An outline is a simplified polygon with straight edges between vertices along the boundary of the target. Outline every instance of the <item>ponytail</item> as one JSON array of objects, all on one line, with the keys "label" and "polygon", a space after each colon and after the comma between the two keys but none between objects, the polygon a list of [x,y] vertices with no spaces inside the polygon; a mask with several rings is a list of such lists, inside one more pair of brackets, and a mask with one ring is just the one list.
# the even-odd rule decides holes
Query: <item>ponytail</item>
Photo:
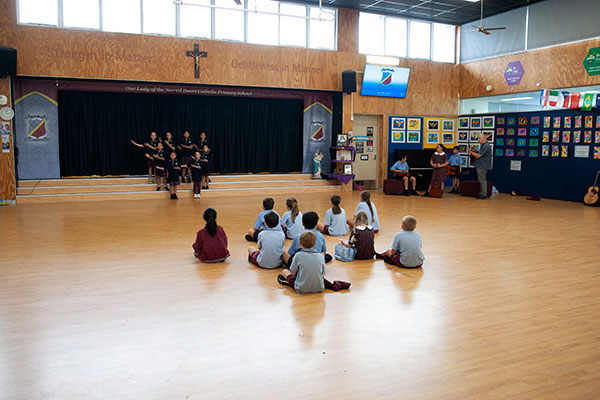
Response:
[{"label": "ponytail", "polygon": [[292,223],[296,223],[295,222],[296,217],[299,215],[298,203],[296,199],[292,197],[293,198],[288,198],[286,201],[286,206],[290,209],[291,213],[291,215]]},{"label": "ponytail", "polygon": [[333,214],[337,215],[341,213],[341,209],[339,206],[339,205],[341,201],[341,197],[338,195],[332,195],[330,199],[331,202],[333,206],[332,208]]},{"label": "ponytail", "polygon": [[217,234],[217,225],[216,221],[217,213],[213,208],[208,208],[203,212],[203,217],[206,222],[206,228],[208,233],[213,237]]},{"label": "ponytail", "polygon": [[361,194],[361,199],[366,202],[369,208],[372,218],[371,217],[371,222],[375,222],[373,209],[372,206],[370,199],[370,192],[366,191],[363,191]]}]

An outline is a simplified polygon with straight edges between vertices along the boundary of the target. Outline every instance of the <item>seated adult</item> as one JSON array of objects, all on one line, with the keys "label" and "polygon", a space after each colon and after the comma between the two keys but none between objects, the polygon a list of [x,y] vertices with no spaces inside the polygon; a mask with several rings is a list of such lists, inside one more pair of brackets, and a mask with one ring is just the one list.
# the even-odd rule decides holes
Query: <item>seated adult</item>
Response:
[{"label": "seated adult", "polygon": [[[394,179],[402,180],[404,184],[405,194],[407,196],[413,195],[417,195],[416,188],[416,178],[410,175],[409,168],[406,155],[401,155],[400,158],[390,169],[394,174]],[[412,185],[412,190],[409,191],[409,180]]]}]

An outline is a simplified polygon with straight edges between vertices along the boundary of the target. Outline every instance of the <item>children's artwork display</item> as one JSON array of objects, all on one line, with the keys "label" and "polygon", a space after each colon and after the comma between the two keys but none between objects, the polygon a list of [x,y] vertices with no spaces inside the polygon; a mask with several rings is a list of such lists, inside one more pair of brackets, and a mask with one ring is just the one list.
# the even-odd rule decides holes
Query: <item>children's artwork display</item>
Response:
[{"label": "children's artwork display", "polygon": [[481,129],[482,127],[482,118],[480,117],[471,117],[470,120],[470,128],[473,129]]},{"label": "children's artwork display", "polygon": [[406,130],[406,118],[398,117],[391,117],[392,126],[392,130]]},{"label": "children's artwork display", "polygon": [[512,136],[515,135],[515,128],[508,128],[507,133],[508,136]]},{"label": "children's artwork display", "polygon": [[468,143],[469,141],[469,131],[458,131],[457,138],[457,142],[460,143]]},{"label": "children's artwork display", "polygon": [[530,131],[530,136],[534,136],[535,137],[539,136],[539,128],[531,128]]},{"label": "children's artwork display", "polygon": [[458,150],[459,153],[463,153],[464,154],[468,153],[468,144],[457,144]]},{"label": "children's artwork display", "polygon": [[440,129],[440,120],[438,119],[430,119],[426,118],[426,127],[427,131],[439,131]]},{"label": "children's artwork display", "polygon": [[404,131],[392,130],[392,143],[405,143],[406,141],[406,132]]},{"label": "children's artwork display", "polygon": [[454,137],[454,133],[442,133],[442,144],[447,145],[454,145],[455,141]]},{"label": "children's artwork display", "polygon": [[443,144],[445,147],[449,148],[453,147],[456,142],[455,131],[456,133],[456,120],[448,118],[434,118],[426,117],[424,120],[424,132],[425,142],[423,145],[423,149],[434,149],[439,144]]},{"label": "children's artwork display", "polygon": [[526,125],[528,124],[528,120],[527,117],[519,117],[518,120],[518,124],[521,125]]},{"label": "children's artwork display", "polygon": [[492,116],[484,116],[483,119],[482,123],[482,127],[483,129],[487,129],[494,128],[495,124],[495,118]]},{"label": "children's artwork display", "polygon": [[549,156],[549,150],[550,146],[548,145],[543,145],[542,148],[542,156],[545,157]]},{"label": "children's artwork display", "polygon": [[421,118],[408,118],[407,120],[408,130],[414,130],[412,131],[420,130],[421,128]]},{"label": "children's artwork display", "polygon": [[570,143],[570,131],[563,131],[563,143]]},{"label": "children's artwork display", "polygon": [[503,136],[505,133],[505,129],[500,127],[496,129],[496,135],[499,136]]},{"label": "children's artwork display", "polygon": [[596,146],[595,148],[594,146],[594,159],[599,160],[600,160],[600,147]]},{"label": "children's artwork display", "polygon": [[581,131],[574,131],[573,134],[573,143],[580,143],[581,139]]},{"label": "children's artwork display", "polygon": [[461,155],[461,165],[463,168],[467,168],[468,167],[469,157],[470,156]]},{"label": "children's artwork display", "polygon": [[536,149],[530,149],[529,152],[529,157],[538,157],[538,150]]},{"label": "children's artwork display", "polygon": [[418,131],[408,131],[407,139],[407,143],[411,143],[416,144],[421,142],[420,137],[420,132]]},{"label": "children's artwork display", "polygon": [[519,138],[517,141],[517,146],[522,147],[527,145],[527,140],[524,138]]},{"label": "children's artwork display", "polygon": [[568,129],[571,128],[571,120],[572,122],[571,116],[565,116],[564,119],[564,128]]},{"label": "children's artwork display", "polygon": [[551,126],[551,118],[550,116],[546,116],[544,117],[543,118],[543,128],[550,128]]},{"label": "children's artwork display", "polygon": [[554,157],[559,157],[560,153],[560,150],[558,145],[553,145],[552,147],[552,151],[551,156]]},{"label": "children's artwork display", "polygon": [[440,133],[438,132],[427,132],[426,135],[426,144],[429,145],[436,145],[440,143]]},{"label": "children's artwork display", "polygon": [[505,153],[507,157],[513,157],[514,155],[514,149],[510,148],[506,148],[508,149],[505,149]]},{"label": "children's artwork display", "polygon": [[456,128],[455,129],[456,123],[455,125],[455,120],[445,119],[443,119],[442,122],[442,131],[445,132],[450,132],[454,133]]},{"label": "children's artwork display", "polygon": [[542,142],[547,143],[550,141],[549,131],[544,131],[542,137]]},{"label": "children's artwork display", "polygon": [[590,131],[584,131],[584,138],[583,143],[587,144],[591,144],[592,142],[592,132]]},{"label": "children's artwork display", "polygon": [[527,129],[525,128],[518,128],[518,136],[527,136]]},{"label": "children's artwork display", "polygon": [[553,128],[561,128],[561,117],[555,117],[553,120]]},{"label": "children's artwork display", "polygon": [[584,123],[585,128],[593,128],[593,116],[586,116],[585,119],[585,125]]},{"label": "children's artwork display", "polygon": [[497,125],[504,125],[505,123],[505,117],[497,117],[496,120]]},{"label": "children's artwork display", "polygon": [[561,145],[561,157],[565,158],[568,157],[568,146],[563,145],[562,147]]},{"label": "children's artwork display", "polygon": [[469,117],[459,117],[458,120],[458,129],[469,129],[470,127],[470,121]]},{"label": "children's artwork display", "polygon": [[480,133],[482,132],[480,131],[470,131],[470,138],[469,140],[470,142],[477,141]]},{"label": "children's artwork display", "polygon": [[[389,139],[388,152],[392,154],[392,160],[393,158],[393,153],[396,149],[419,150],[423,149],[423,144],[421,140],[421,133],[422,119],[419,117],[415,117],[391,115],[388,118],[388,133]],[[364,145],[366,150],[369,146],[371,147],[372,141],[366,140]],[[363,137],[366,139],[370,136],[367,131],[367,136]],[[419,128],[413,129],[410,128],[415,126]]]},{"label": "children's artwork display", "polygon": [[538,116],[535,116],[531,117],[531,124],[534,125],[539,125],[540,123],[540,117]]},{"label": "children's artwork display", "polygon": [[552,134],[552,142],[555,143],[559,142],[560,140],[560,135],[561,131],[558,130],[554,130]]},{"label": "children's artwork display", "polygon": [[538,147],[538,139],[532,138],[534,139],[529,139],[529,147]]}]

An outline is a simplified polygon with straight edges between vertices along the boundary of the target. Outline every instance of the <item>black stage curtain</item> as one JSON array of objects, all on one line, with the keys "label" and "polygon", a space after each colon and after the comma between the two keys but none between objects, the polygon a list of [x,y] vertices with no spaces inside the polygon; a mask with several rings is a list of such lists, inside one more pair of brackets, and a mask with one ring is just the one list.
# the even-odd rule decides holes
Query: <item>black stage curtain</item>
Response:
[{"label": "black stage curtain", "polygon": [[156,131],[161,138],[170,130],[177,141],[182,137],[184,130],[190,131],[192,141],[197,142],[201,132],[205,132],[213,154],[213,172],[227,173],[288,172],[298,172],[302,170],[303,100],[294,100],[198,96],[65,91],[58,91],[59,108],[60,164],[62,176],[115,175],[131,175],[147,173],[144,151],[131,144],[130,138],[139,143],[146,142],[151,131]]}]

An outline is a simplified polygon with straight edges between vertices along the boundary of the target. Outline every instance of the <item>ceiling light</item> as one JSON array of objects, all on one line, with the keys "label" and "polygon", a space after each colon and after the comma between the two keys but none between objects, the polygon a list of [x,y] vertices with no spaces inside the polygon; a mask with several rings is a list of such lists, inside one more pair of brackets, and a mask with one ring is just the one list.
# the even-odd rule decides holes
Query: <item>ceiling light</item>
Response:
[{"label": "ceiling light", "polygon": [[526,100],[533,99],[533,97],[518,97],[514,98],[503,99],[500,101],[506,102],[511,101]]},{"label": "ceiling light", "polygon": [[388,65],[395,66],[399,66],[399,58],[395,57],[387,57],[381,56],[367,55],[366,58],[366,62],[367,64]]},{"label": "ceiling light", "polygon": [[481,1],[479,0],[465,0],[465,1],[474,3],[475,2]]}]

